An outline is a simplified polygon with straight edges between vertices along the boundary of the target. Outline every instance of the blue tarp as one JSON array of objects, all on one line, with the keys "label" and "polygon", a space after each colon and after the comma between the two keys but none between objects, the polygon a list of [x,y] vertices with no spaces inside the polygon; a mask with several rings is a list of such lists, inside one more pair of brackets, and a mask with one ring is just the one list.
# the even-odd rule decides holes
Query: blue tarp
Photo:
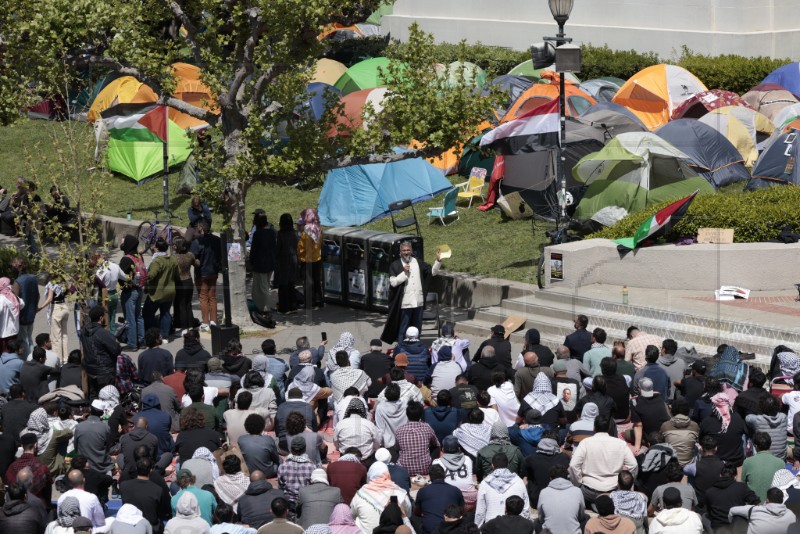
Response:
[{"label": "blue tarp", "polygon": [[328,173],[319,200],[319,214],[322,226],[357,226],[369,223],[389,214],[388,205],[397,201],[408,199],[415,203],[431,198],[452,188],[451,184],[445,177],[442,172],[423,159],[417,158],[390,163],[353,166],[333,170]]}]

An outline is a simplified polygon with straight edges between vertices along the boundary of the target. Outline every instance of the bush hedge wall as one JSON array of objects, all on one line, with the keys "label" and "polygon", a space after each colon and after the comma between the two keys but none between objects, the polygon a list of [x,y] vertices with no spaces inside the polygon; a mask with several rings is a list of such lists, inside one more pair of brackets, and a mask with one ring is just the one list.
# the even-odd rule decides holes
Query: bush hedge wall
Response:
[{"label": "bush hedge wall", "polygon": [[[666,239],[670,240],[685,236],[697,236],[698,227],[734,228],[734,241],[743,243],[771,241],[776,238],[783,228],[788,227],[796,234],[800,229],[800,212],[797,208],[800,203],[800,187],[778,187],[752,192],[744,192],[698,196],[691,205],[687,213],[671,231]],[[657,211],[671,202],[665,202],[629,216],[613,226],[591,235],[591,237],[614,239],[633,236],[637,228]]]}]

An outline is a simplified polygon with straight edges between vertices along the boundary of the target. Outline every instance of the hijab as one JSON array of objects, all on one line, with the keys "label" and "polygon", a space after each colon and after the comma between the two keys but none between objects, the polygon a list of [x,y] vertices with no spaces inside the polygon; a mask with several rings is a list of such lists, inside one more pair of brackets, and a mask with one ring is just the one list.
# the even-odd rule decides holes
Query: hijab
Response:
[{"label": "hijab", "polygon": [[14,312],[15,317],[19,315],[20,307],[20,303],[18,298],[13,292],[11,288],[11,280],[5,276],[0,279],[0,294],[4,297],[10,302]]},{"label": "hijab", "polygon": [[490,439],[490,443],[502,444],[506,444],[510,443],[508,428],[503,424],[501,420],[497,420],[493,425],[491,430]]},{"label": "hijab", "polygon": [[383,510],[388,502],[390,502],[390,498],[399,488],[391,479],[388,468],[383,462],[375,461],[368,471],[367,477],[368,482],[358,490],[356,494],[360,496],[377,510]]},{"label": "hijab", "polygon": [[341,503],[335,506],[331,514],[328,525],[330,526],[331,534],[361,534],[360,529],[356,526],[352,516],[352,513],[349,505]]},{"label": "hijab", "polygon": [[59,526],[67,528],[71,527],[75,518],[81,516],[80,504],[76,497],[65,497],[61,504],[58,506],[57,515],[57,522]]},{"label": "hijab", "polygon": [[728,396],[723,392],[721,392],[716,394],[711,398],[712,412],[721,422],[721,433],[725,433],[731,421],[731,402]]},{"label": "hijab", "polygon": [[748,371],[747,365],[742,362],[740,358],[738,348],[728,345],[719,358],[718,362],[714,368],[709,371],[708,376],[716,378],[721,382],[729,385],[740,392],[744,390],[747,381]]},{"label": "hijab", "polygon": [[336,370],[340,367],[336,363],[336,353],[339,351],[345,351],[349,355],[353,352],[355,343],[355,338],[349,331],[345,331],[340,336],[338,341],[328,353],[328,358],[327,367],[331,372]]},{"label": "hijab", "polygon": [[[778,353],[777,357],[780,365],[780,372],[782,376],[792,377],[800,371],[800,357],[792,352],[786,351]],[[2,284],[2,279],[0,279],[0,284]]]},{"label": "hijab", "polygon": [[30,414],[27,424],[27,429],[36,435],[37,439],[38,455],[44,453],[51,439],[52,434],[52,430],[50,427],[48,416],[44,408],[38,408]]},{"label": "hijab", "polygon": [[207,461],[211,464],[212,472],[212,480],[216,480],[220,476],[219,467],[216,459],[213,454],[208,448],[204,447],[198,447],[193,454],[192,459],[199,459]]},{"label": "hijab", "polygon": [[311,402],[317,394],[320,388],[314,381],[315,373],[313,366],[307,365],[297,374],[292,382],[287,388],[287,392],[292,389],[299,389],[303,395],[302,400],[305,402]]},{"label": "hijab", "polygon": [[144,519],[142,512],[135,506],[131,504],[123,504],[117,513],[114,521],[133,526],[137,525],[140,521]]},{"label": "hijab", "polygon": [[183,493],[176,503],[176,518],[185,519],[194,519],[200,517],[199,505],[196,496],[190,492],[183,492]]},{"label": "hijab", "polygon": [[558,404],[559,400],[557,396],[552,391],[552,386],[549,378],[542,373],[539,373],[534,380],[533,391],[526,396],[524,400],[531,408],[537,410],[543,415]]},{"label": "hijab", "polygon": [[315,524],[308,527],[304,532],[304,534],[332,534],[331,528],[326,524]]},{"label": "hijab", "polygon": [[307,234],[315,243],[319,242],[321,236],[320,221],[315,208],[305,208],[301,214],[301,218],[303,221],[303,232]]}]

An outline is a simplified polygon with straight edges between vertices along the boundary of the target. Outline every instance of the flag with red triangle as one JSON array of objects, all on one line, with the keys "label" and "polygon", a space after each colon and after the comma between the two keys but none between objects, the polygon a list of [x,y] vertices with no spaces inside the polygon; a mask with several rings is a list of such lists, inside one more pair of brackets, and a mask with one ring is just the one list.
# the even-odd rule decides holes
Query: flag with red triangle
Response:
[{"label": "flag with red triangle", "polygon": [[633,237],[625,238],[614,240],[621,248],[632,250],[636,248],[643,242],[666,234],[686,213],[690,205],[700,190],[696,190],[694,193],[671,204],[663,208],[643,223],[637,230]]},{"label": "flag with red triangle", "polygon": [[167,144],[168,118],[166,107],[150,103],[126,103],[113,106],[103,111],[101,115],[111,138],[123,141],[160,141]]}]

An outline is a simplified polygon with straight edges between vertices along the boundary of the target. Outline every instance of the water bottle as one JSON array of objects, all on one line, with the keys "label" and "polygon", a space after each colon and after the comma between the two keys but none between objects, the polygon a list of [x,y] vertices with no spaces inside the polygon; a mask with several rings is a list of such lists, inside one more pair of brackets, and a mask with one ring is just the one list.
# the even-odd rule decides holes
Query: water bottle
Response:
[{"label": "water bottle", "polygon": [[629,301],[629,290],[627,286],[623,286],[622,291],[622,299],[623,305],[628,305]]}]

